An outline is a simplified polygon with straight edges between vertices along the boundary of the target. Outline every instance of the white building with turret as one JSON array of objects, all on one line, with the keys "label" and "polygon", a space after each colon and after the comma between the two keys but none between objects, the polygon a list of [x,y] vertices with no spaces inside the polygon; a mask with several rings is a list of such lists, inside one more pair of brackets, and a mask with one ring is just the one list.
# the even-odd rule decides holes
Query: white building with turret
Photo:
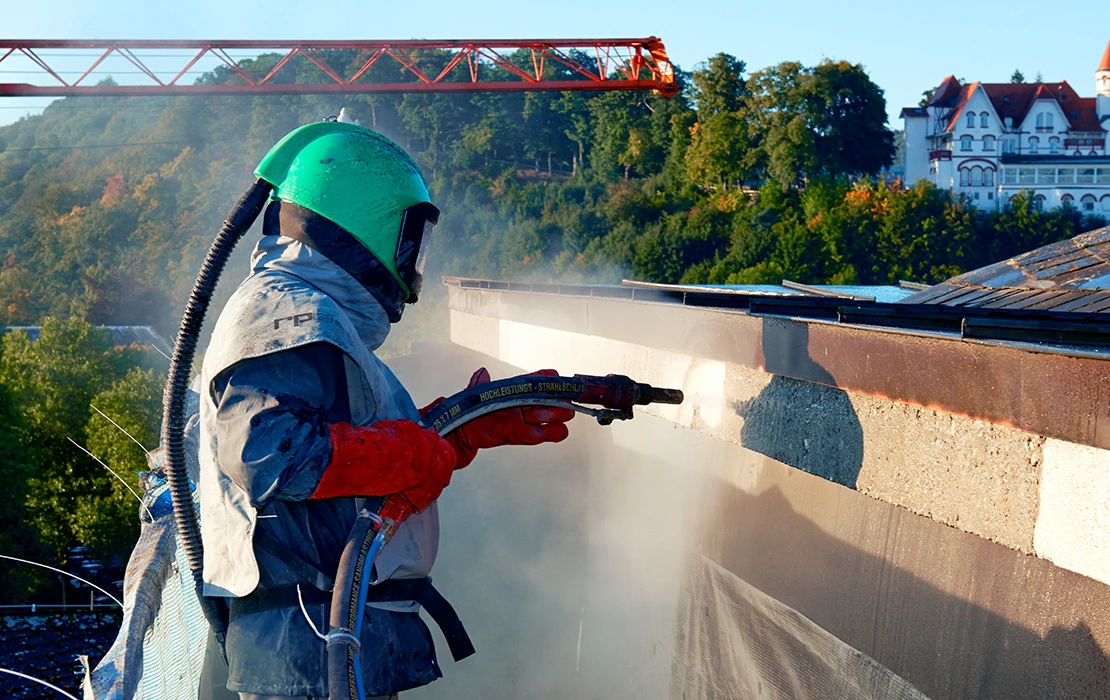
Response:
[{"label": "white building with turret", "polygon": [[962,84],[952,75],[944,80],[924,107],[905,108],[901,113],[905,127],[905,171],[908,184],[923,179],[967,197],[981,209],[999,209],[1021,190],[1031,191],[1042,206],[1050,208],[1068,204],[1088,213],[1110,216],[1110,152],[1106,149],[1110,128],[1110,42],[1096,70],[1096,98],[1081,98],[1067,82],[1045,83]]}]

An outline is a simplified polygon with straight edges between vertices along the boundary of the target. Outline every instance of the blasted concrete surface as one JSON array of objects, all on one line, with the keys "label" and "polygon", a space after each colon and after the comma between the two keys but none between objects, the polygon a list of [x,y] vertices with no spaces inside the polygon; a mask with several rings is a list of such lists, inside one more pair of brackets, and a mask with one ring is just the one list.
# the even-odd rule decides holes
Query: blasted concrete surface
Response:
[{"label": "blasted concrete surface", "polygon": [[734,415],[722,426],[739,444],[776,460],[943,523],[1027,553],[1034,553],[1033,536],[1039,510],[1039,486],[1045,439],[1013,428],[870,396],[729,365],[727,391]]},{"label": "blasted concrete surface", "polygon": [[[443,545],[433,575],[469,628],[480,653],[461,664],[444,663],[445,679],[407,695],[416,698],[662,698],[715,697],[704,688],[756,688],[735,697],[825,697],[831,681],[849,697],[884,697],[888,689],[915,687],[930,698],[1073,698],[1110,696],[1109,586],[784,465],[748,449],[649,415],[605,429],[576,418],[569,443],[538,448],[497,448],[458,475],[443,499]],[[747,586],[814,624],[757,623],[756,663],[736,663],[736,655],[709,656],[691,652],[690,641],[708,633],[701,623],[736,629],[738,609],[765,610],[766,606],[737,607]],[[475,354],[456,352],[450,355],[402,358],[392,364],[417,397],[428,400],[463,385],[475,366],[488,362],[496,377],[519,372]],[[800,667],[784,662],[781,650],[795,647],[812,683],[796,685]],[[720,584],[706,588],[702,561],[711,563]],[[806,649],[825,649],[821,665],[804,661]]]}]

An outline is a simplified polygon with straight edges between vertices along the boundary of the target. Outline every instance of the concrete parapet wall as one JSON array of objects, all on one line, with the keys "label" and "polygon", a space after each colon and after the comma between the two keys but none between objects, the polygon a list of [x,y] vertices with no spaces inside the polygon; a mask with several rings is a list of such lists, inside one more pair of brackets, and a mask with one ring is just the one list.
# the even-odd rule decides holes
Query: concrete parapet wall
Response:
[{"label": "concrete parapet wall", "polygon": [[[733,421],[706,409],[720,366],[663,356],[674,365],[661,371],[701,377],[684,385],[702,392],[699,408],[665,417],[646,415],[604,428],[580,417],[571,424],[571,439],[557,445],[484,449],[474,464],[458,474],[440,500],[443,545],[433,575],[470,630],[479,654],[460,664],[445,664],[443,681],[412,692],[413,700],[460,697],[673,700],[744,698],[795,700],[961,699],[966,698],[1061,700],[1110,697],[1110,586],[1077,573],[793,467],[711,432]],[[515,367],[453,345],[390,362],[420,404],[463,385],[476,367],[485,364],[497,378],[550,363],[566,372],[578,368],[575,358],[526,357]],[[756,375],[745,395],[759,397],[774,380]],[[632,347],[619,347],[632,364],[651,357]],[[814,408],[804,421],[820,424],[822,414]],[[819,403],[820,394],[801,394],[797,400]]]},{"label": "concrete parapet wall", "polygon": [[[1096,359],[1067,357],[1011,347],[991,347],[960,340],[859,329],[842,329],[784,319],[759,319],[736,313],[654,307],[650,304],[451,289],[452,341],[521,368],[553,367],[564,373],[622,373],[657,385],[683,388],[689,400],[681,407],[652,407],[646,410],[680,426],[689,427],[944,524],[1022,552],[1046,558],[1065,568],[1110,584],[1110,451],[1105,450],[1110,401],[1110,363]],[[1078,410],[1088,411],[1085,424]]]}]

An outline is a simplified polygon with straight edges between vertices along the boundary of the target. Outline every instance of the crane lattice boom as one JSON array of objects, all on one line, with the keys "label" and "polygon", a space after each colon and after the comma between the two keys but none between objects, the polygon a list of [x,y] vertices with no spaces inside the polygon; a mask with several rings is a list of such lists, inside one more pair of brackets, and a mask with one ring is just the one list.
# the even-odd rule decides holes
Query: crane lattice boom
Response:
[{"label": "crane lattice boom", "polygon": [[[5,73],[30,74],[32,82],[0,82],[0,96],[255,94],[560,91],[567,90],[652,90],[669,97],[676,93],[674,72],[661,40],[654,37],[644,39],[336,41],[192,41],[0,40],[0,81]],[[224,65],[234,73],[233,80],[219,84],[187,82],[202,65]],[[122,59],[141,84],[96,83],[91,76],[106,72],[110,64],[119,65]],[[230,51],[279,52],[280,58],[263,72],[230,55]],[[326,51],[334,49],[357,50],[357,59],[342,69],[328,63]],[[289,62],[300,55],[316,67],[311,71],[297,70],[295,78]],[[3,70],[19,60],[29,71]],[[390,64],[399,70],[372,71],[379,64]],[[553,79],[551,65],[561,68]],[[396,77],[382,82],[382,75]]]}]

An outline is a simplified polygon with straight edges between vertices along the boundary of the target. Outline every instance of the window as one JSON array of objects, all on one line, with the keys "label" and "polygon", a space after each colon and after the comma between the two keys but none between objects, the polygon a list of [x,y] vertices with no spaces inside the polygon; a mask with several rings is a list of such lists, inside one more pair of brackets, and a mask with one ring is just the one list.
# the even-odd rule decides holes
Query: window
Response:
[{"label": "window", "polygon": [[969,128],[975,128],[975,116],[976,116],[974,112],[966,112],[966,126]]},{"label": "window", "polygon": [[1003,184],[1017,184],[1018,181],[1017,170],[1013,168],[1006,168],[1003,172]]},{"label": "window", "polygon": [[1069,194],[1066,194],[1061,197],[1061,201],[1062,205],[1070,207],[1074,205],[1074,200],[1073,196]]},{"label": "window", "polygon": [[988,113],[984,112],[980,114],[980,126],[986,129],[989,125],[989,117]]},{"label": "window", "polygon": [[1083,185],[1094,184],[1095,172],[1094,168],[1080,168],[1078,171],[1077,183]]},{"label": "window", "polygon": [[975,192],[973,195],[973,199],[975,200],[979,200],[980,198],[980,192]]},{"label": "window", "polygon": [[1036,154],[1038,149],[1039,143],[1039,139],[1036,137],[1030,137],[1028,143],[1028,149],[1030,154]]},{"label": "window", "polygon": [[1058,172],[1057,182],[1061,184],[1075,184],[1075,175],[1076,171],[1075,168],[1060,168]]},{"label": "window", "polygon": [[1019,184],[1026,185],[1032,185],[1036,183],[1035,176],[1036,178],[1036,169],[1032,168],[1019,168]]},{"label": "window", "polygon": [[985,136],[983,140],[983,144],[982,151],[995,151],[995,138],[992,136]]},{"label": "window", "polygon": [[1104,214],[1110,216],[1110,195],[1104,195],[1101,199],[1102,210]]},{"label": "window", "polygon": [[1045,169],[1038,169],[1037,180],[1038,184],[1056,184],[1056,170],[1053,168]]},{"label": "window", "polygon": [[1084,195],[1081,200],[1081,209],[1085,212],[1093,212],[1095,209],[1095,203],[1096,201],[1093,195]]},{"label": "window", "polygon": [[1053,114],[1050,112],[1040,112],[1036,118],[1036,127],[1039,129],[1049,129],[1053,127]]},{"label": "window", "polygon": [[1049,152],[1053,154],[1058,152],[1059,143],[1059,139],[1055,137],[1049,138]]},{"label": "window", "polygon": [[1045,201],[1045,197],[1042,195],[1037,195],[1033,202],[1034,209],[1038,211],[1043,210]]},{"label": "window", "polygon": [[994,192],[992,191],[988,191],[987,199],[990,200],[994,200]]},{"label": "window", "polygon": [[1104,168],[1106,167],[1098,169],[1096,180],[1098,184],[1110,184],[1110,168]]},{"label": "window", "polygon": [[970,170],[970,185],[974,187],[981,187],[983,184],[983,169],[977,166]]},{"label": "window", "polygon": [[1013,139],[1004,139],[1002,142],[1002,154],[1013,154],[1015,150],[1014,143]]},{"label": "window", "polygon": [[969,186],[969,171],[965,169],[959,169],[959,184],[961,187],[965,187]]},{"label": "window", "polygon": [[961,137],[960,142],[962,151],[970,151],[972,148],[972,142],[973,140],[971,136],[967,135]]},{"label": "window", "polygon": [[[983,173],[984,180],[983,184],[987,187],[994,187],[994,171],[990,169],[985,169]],[[993,195],[988,198],[993,199]]]}]

